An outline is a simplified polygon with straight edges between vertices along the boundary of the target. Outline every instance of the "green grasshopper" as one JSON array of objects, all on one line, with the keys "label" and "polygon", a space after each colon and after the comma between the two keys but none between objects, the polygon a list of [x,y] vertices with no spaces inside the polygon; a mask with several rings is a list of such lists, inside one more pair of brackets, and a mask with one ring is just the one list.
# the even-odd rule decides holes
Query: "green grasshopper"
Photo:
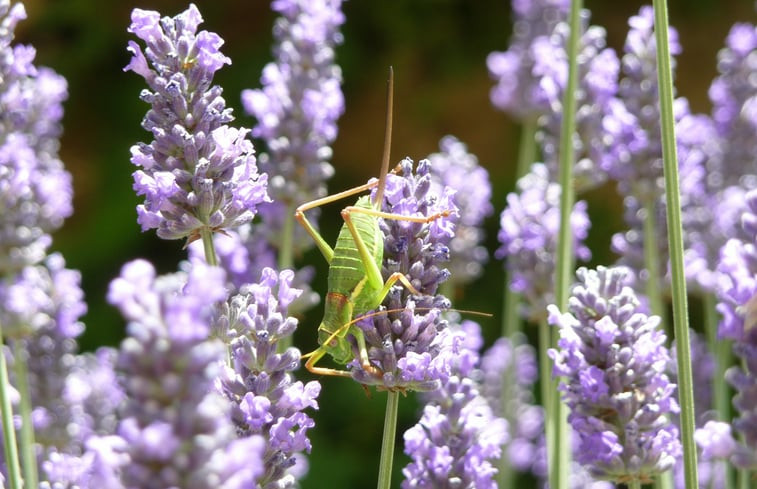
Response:
[{"label": "green grasshopper", "polygon": [[[387,213],[380,210],[389,166],[391,142],[393,99],[393,73],[390,67],[387,94],[387,111],[381,172],[378,180],[329,196],[303,204],[296,209],[295,217],[311,236],[329,264],[328,291],[326,295],[324,316],[318,330],[320,347],[302,357],[309,359],[304,366],[311,372],[317,374],[350,377],[350,371],[314,366],[327,353],[338,363],[345,364],[353,359],[352,348],[346,337],[349,332],[357,341],[362,368],[373,374],[380,375],[380,370],[370,364],[363,332],[354,324],[353,318],[378,307],[396,282],[400,281],[413,294],[420,295],[404,274],[397,272],[393,274],[384,282],[381,274],[384,246],[384,238],[379,226],[379,218],[427,223],[451,213],[445,211],[425,217]],[[339,233],[335,247],[331,248],[304,215],[307,210],[370,190],[376,186],[377,190],[373,200],[368,196],[361,196],[354,205],[346,207],[340,212],[344,223]]]}]

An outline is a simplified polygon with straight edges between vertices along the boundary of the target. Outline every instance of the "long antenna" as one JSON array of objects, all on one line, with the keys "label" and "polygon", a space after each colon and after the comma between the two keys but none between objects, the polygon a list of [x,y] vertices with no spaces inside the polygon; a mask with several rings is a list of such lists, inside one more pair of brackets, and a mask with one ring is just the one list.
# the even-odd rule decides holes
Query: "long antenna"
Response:
[{"label": "long antenna", "polygon": [[389,76],[387,82],[387,108],[386,117],[385,134],[381,168],[378,186],[375,198],[373,202],[374,207],[381,209],[386,179],[389,168],[391,146],[393,111],[393,87],[394,83],[393,76],[393,69],[390,65],[389,70]]}]

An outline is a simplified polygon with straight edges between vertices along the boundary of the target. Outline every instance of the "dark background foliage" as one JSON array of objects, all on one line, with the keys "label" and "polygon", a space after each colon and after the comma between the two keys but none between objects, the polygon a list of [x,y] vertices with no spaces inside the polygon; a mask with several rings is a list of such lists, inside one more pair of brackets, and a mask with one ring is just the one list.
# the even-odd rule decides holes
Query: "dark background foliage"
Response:
[{"label": "dark background foliage", "polygon": [[[490,51],[506,49],[511,29],[509,2],[501,0],[395,0],[375,2],[353,0],[345,3],[344,43],[336,53],[343,71],[346,112],[339,122],[339,136],[334,146],[335,178],[329,183],[332,192],[362,183],[378,171],[383,134],[384,88],[387,67],[393,64],[396,76],[393,160],[408,156],[416,160],[436,151],[440,137],[450,133],[464,141],[492,175],[495,214],[486,221],[488,249],[495,250],[499,213],[513,184],[518,128],[508,117],[492,108],[488,96],[491,85],[484,60]],[[117,345],[124,333],[124,321],[104,300],[108,283],[126,261],[138,257],[149,257],[162,272],[172,271],[183,257],[182,242],[158,240],[152,232],[140,233],[134,208],[141,201],[133,194],[129,147],[136,142],[151,140],[139,124],[148,107],[137,98],[144,84],[139,76],[121,71],[128,61],[126,29],[132,7],[155,9],[166,15],[176,15],[188,5],[178,0],[143,0],[139,2],[84,0],[30,0],[25,2],[29,18],[17,28],[17,40],[36,46],[38,64],[50,66],[67,78],[69,90],[60,155],[75,178],[75,213],[54,237],[54,249],[64,253],[69,267],[81,270],[89,308],[81,348],[89,350],[101,345]],[[369,399],[358,386],[341,379],[322,379],[323,391],[312,437],[311,471],[303,487],[368,487],[375,484],[385,396],[378,392]],[[734,21],[755,21],[755,2],[744,0],[670,0],[670,20],[679,30],[684,53],[679,57],[676,80],[678,93],[689,98],[694,112],[710,112],[707,89],[716,72],[715,57]],[[258,88],[261,70],[270,59],[272,14],[264,1],[198,0],[205,21],[201,28],[219,33],[227,41],[223,49],[233,62],[218,73],[215,81],[223,87],[228,105],[234,107],[238,125],[252,126],[255,122],[241,111],[239,95],[243,88]],[[610,184],[586,195],[593,224],[590,239],[594,264],[612,262],[609,237],[622,228],[621,203]],[[494,318],[481,320],[488,345],[498,336],[503,276],[501,263],[492,260],[483,278],[454,297],[455,306],[494,314]],[[593,23],[608,29],[608,43],[620,53],[627,30],[627,18],[637,12],[642,1],[588,1]],[[302,318],[296,341],[303,351],[313,349],[322,308],[318,306]],[[401,452],[401,433],[417,420],[417,404],[410,397],[402,402],[398,448]],[[333,241],[339,223],[337,206],[325,209],[322,227],[327,240]],[[319,267],[315,289],[325,293],[326,266],[316,250],[301,259]],[[403,455],[397,455],[397,469],[407,462]]]}]

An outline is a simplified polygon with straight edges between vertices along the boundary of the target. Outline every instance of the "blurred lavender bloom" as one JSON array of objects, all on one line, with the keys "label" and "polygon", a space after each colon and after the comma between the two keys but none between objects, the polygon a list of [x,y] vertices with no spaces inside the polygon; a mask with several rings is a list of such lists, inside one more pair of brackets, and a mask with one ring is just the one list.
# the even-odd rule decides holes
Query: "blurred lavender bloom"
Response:
[{"label": "blurred lavender bloom", "polygon": [[[211,487],[217,485],[225,470],[217,453],[226,451],[229,443],[236,438],[229,412],[229,404],[213,387],[225,354],[221,341],[209,339],[215,304],[226,299],[223,270],[195,262],[188,272],[159,277],[150,263],[143,260],[137,260],[124,265],[120,276],[111,283],[108,293],[108,301],[117,306],[128,321],[128,336],[121,344],[117,366],[124,379],[124,387],[128,400],[124,406],[117,433],[125,442],[123,449],[130,459],[122,468],[122,481],[126,487],[153,488],[176,487]],[[249,464],[263,467],[261,458],[250,458]]]},{"label": "blurred lavender bloom", "polygon": [[734,354],[741,359],[742,367],[735,366],[728,369],[725,376],[727,381],[735,388],[736,394],[733,399],[733,404],[740,416],[732,421],[733,428],[742,436],[743,444],[738,444],[730,460],[738,467],[750,470],[757,468],[757,408],[757,347],[757,329],[751,328],[744,332],[742,339],[734,343],[733,348]]},{"label": "blurred lavender bloom", "polygon": [[[574,178],[577,191],[582,191],[602,183],[607,178],[604,169],[607,159],[611,159],[612,134],[604,130],[603,122],[608,112],[622,110],[622,104],[618,104],[616,99],[619,62],[613,49],[606,47],[606,32],[602,27],[588,26],[590,12],[583,10],[582,14],[582,32],[579,46],[578,63],[578,89],[576,93],[576,111],[575,115],[576,131],[573,136],[573,149],[575,156]],[[534,61],[533,72],[537,77],[541,87],[547,87],[544,92],[548,109],[539,119],[536,139],[541,148],[543,158],[555,179],[558,173],[559,145],[563,113],[563,98],[568,80],[568,59],[567,48],[570,29],[567,22],[560,22],[554,28],[551,35],[536,38],[530,47]]]},{"label": "blurred lavender bloom", "polygon": [[[364,370],[357,359],[351,365],[354,379],[366,385],[375,385],[381,389],[401,391],[436,389],[449,371],[449,355],[457,352],[458,346],[445,340],[447,333],[447,323],[441,316],[440,309],[449,308],[449,300],[437,292],[439,285],[449,278],[449,271],[442,266],[449,258],[449,244],[453,236],[458,210],[453,201],[453,191],[446,186],[440,194],[433,194],[431,163],[427,160],[420,161],[413,172],[413,161],[407,158],[400,163],[401,172],[397,175],[388,174],[382,211],[411,216],[427,216],[448,211],[449,215],[438,218],[427,224],[393,219],[381,219],[379,226],[384,236],[383,264],[381,269],[384,280],[394,273],[403,273],[421,295],[415,296],[403,286],[392,287],[379,310],[388,312],[357,322],[365,337],[370,363],[381,371],[380,375]],[[353,342],[354,358],[359,359],[357,345]]]},{"label": "blurred lavender bloom", "polygon": [[448,340],[462,344],[462,348],[458,356],[450,362],[450,375],[437,390],[425,393],[426,402],[421,420],[404,433],[405,453],[411,457],[411,463],[403,469],[404,479],[401,488],[406,489],[419,488],[456,487],[497,488],[494,478],[497,471],[492,462],[500,456],[502,448],[509,438],[507,421],[496,415],[480,391],[480,387],[474,378],[479,361],[477,350],[470,349],[469,342],[472,326],[480,336],[480,328],[469,320],[465,327],[448,335]]},{"label": "blurred lavender bloom", "polygon": [[120,479],[120,472],[122,468],[128,461],[128,456],[124,454],[127,448],[123,439],[117,436],[111,436],[93,437],[87,440],[85,452],[80,456],[52,451],[41,464],[42,479],[39,489],[126,489]]},{"label": "blurred lavender bloom", "polygon": [[[336,46],[342,43],[343,39],[339,29],[345,18],[341,10],[341,0],[277,0],[272,3],[272,9],[280,14],[273,29],[275,44],[273,51],[276,61],[265,66],[261,79],[263,89],[242,91],[242,102],[246,111],[259,120],[252,132],[253,136],[265,141],[268,152],[260,155],[260,169],[269,175],[269,192],[274,202],[260,206],[259,211],[266,225],[267,238],[274,247],[280,246],[281,240],[280,234],[287,221],[291,221],[295,206],[327,195],[325,182],[335,173],[330,163],[332,152],[330,145],[338,135],[336,122],[344,110],[344,101],[340,86],[342,79],[341,70],[334,62]],[[312,246],[312,242],[298,226],[291,244],[298,253]]]},{"label": "blurred lavender bloom", "polygon": [[475,279],[482,274],[482,266],[488,259],[488,251],[480,243],[484,239],[483,220],[493,212],[491,201],[491,184],[487,170],[479,165],[476,156],[468,152],[466,145],[453,136],[446,136],[439,142],[440,152],[429,155],[428,159],[431,163],[432,181],[438,194],[445,185],[455,190],[453,199],[459,210],[459,218],[456,224],[455,234],[450,243],[450,260],[448,266],[450,273],[450,283],[462,285]]},{"label": "blurred lavender bloom", "polygon": [[[560,198],[560,186],[550,181],[547,167],[539,162],[531,166],[531,171],[516,183],[520,193],[510,193],[507,197],[507,206],[501,214],[501,228],[497,237],[502,245],[494,254],[499,259],[507,258],[506,265],[512,274],[512,282],[510,286],[513,291],[523,294],[525,301],[523,316],[532,321],[538,321],[546,318],[546,305],[554,301],[553,283],[557,242],[560,222],[559,210]],[[573,231],[573,247],[577,258],[584,261],[590,259],[590,250],[582,244],[587,235],[590,224],[586,211],[586,202],[580,201],[575,204],[571,217],[571,224]]]},{"label": "blurred lavender bloom", "polygon": [[48,68],[38,68],[33,65],[35,51],[31,46],[11,45],[16,24],[26,17],[23,4],[17,3],[11,7],[9,0],[0,0],[0,215],[0,274],[14,273],[25,266],[35,264],[42,260],[51,241],[49,234],[61,226],[64,219],[72,214],[72,190],[71,177],[58,157],[59,139],[61,131],[62,103],[67,96],[66,80]]},{"label": "blurred lavender bloom", "polygon": [[713,187],[719,189],[730,185],[745,184],[740,178],[745,174],[757,174],[757,155],[752,150],[757,144],[757,83],[755,77],[755,58],[757,54],[757,26],[745,23],[737,23],[731,29],[726,40],[726,45],[718,54],[717,68],[720,74],[712,83],[709,90],[709,96],[713,105],[712,114],[717,130],[723,141],[723,157],[719,168],[713,168],[709,177]]},{"label": "blurred lavender bloom", "polygon": [[514,19],[513,33],[508,50],[504,52],[492,52],[487,58],[487,64],[490,74],[497,84],[491,89],[490,98],[493,105],[497,108],[520,120],[533,119],[548,112],[551,108],[545,103],[550,86],[542,86],[542,80],[538,74],[534,72],[535,59],[530,47],[538,37],[550,35],[558,22],[567,20],[571,2],[564,0],[512,0]]},{"label": "blurred lavender bloom", "polygon": [[[631,195],[643,202],[656,199],[662,190],[663,168],[658,89],[657,84],[656,44],[653,30],[654,16],[652,6],[642,6],[637,15],[631,17],[628,22],[630,27],[625,42],[621,68],[622,76],[619,83],[618,94],[622,99],[626,109],[622,115],[614,113],[604,124],[613,129],[624,125],[624,119],[628,118],[625,125],[632,131],[631,137],[618,143],[613,150],[618,152],[617,157],[609,160],[604,168],[612,179],[617,181],[620,192],[625,196]],[[680,54],[681,50],[676,29],[671,28],[669,48],[672,55]]]},{"label": "blurred lavender bloom", "polygon": [[507,419],[509,428],[509,440],[506,448],[511,466],[519,472],[539,472],[538,465],[546,468],[546,461],[537,456],[543,443],[544,421],[543,408],[535,403],[532,390],[538,376],[538,369],[534,348],[528,344],[525,336],[519,335],[513,339],[499,338],[483,355],[480,368],[482,373],[481,394],[486,398],[494,413]]},{"label": "blurred lavender bloom", "polygon": [[258,480],[262,487],[294,487],[297,481],[293,474],[298,452],[310,451],[311,445],[306,431],[314,426],[314,421],[304,412],[307,407],[318,409],[317,398],[321,386],[316,380],[305,384],[294,380],[292,372],[300,367],[300,351],[292,346],[281,352],[276,352],[280,340],[293,334],[297,326],[297,319],[288,316],[288,308],[300,294],[300,290],[291,288],[293,273],[287,269],[279,274],[267,267],[262,273],[259,282],[246,285],[226,305],[220,321],[224,323],[230,343],[232,369],[228,367],[219,382],[222,394],[232,402],[232,417],[238,433],[243,436],[262,434],[265,441],[263,449],[264,472]]},{"label": "blurred lavender bloom", "polygon": [[139,143],[131,148],[133,164],[142,168],[133,174],[136,193],[145,196],[145,204],[137,206],[138,220],[144,230],[156,228],[158,236],[165,239],[198,238],[202,230],[216,231],[235,227],[252,220],[257,205],[268,200],[266,192],[266,175],[257,173],[252,143],[246,139],[248,129],[237,129],[226,125],[234,119],[221,96],[222,88],[211,85],[214,73],[230,60],[218,50],[224,42],[216,33],[196,30],[202,19],[196,6],[192,3],[187,10],[173,18],[160,18],[159,12],[133,9],[132,22],[128,30],[147,43],[144,53],[136,42],[130,40],[128,49],[133,57],[124,70],[130,70],[144,77],[149,88],[142,91],[140,98],[152,106],[142,122],[142,127],[152,133],[155,139],[149,144]]},{"label": "blurred lavender bloom", "polygon": [[751,190],[746,195],[746,208],[742,215],[742,226],[746,239],[732,238],[721,249],[720,260],[717,267],[718,277],[717,297],[719,302],[716,309],[721,313],[722,319],[718,327],[718,337],[739,341],[743,341],[749,330],[753,329],[757,321],[757,190]]},{"label": "blurred lavender bloom", "polygon": [[554,362],[554,375],[566,377],[559,387],[570,410],[569,421],[580,439],[580,446],[576,453],[576,460],[587,467],[594,476],[620,482],[634,480],[649,482],[657,475],[671,468],[681,451],[677,428],[667,417],[679,411],[674,395],[676,387],[664,372],[670,360],[663,333],[658,329],[659,317],[640,312],[639,303],[632,289],[626,285],[627,270],[600,267],[596,270],[578,269],[577,274],[579,282],[572,290],[567,313],[562,314],[554,305],[550,305],[550,323],[560,327],[559,348],[548,351]]}]

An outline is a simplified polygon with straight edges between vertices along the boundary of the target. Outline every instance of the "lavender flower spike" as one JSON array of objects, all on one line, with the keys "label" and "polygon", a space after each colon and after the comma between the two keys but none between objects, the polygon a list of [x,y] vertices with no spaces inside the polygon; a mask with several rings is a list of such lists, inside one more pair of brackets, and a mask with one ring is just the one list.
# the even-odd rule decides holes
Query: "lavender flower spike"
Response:
[{"label": "lavender flower spike", "polygon": [[230,346],[233,368],[227,368],[219,381],[221,393],[232,402],[232,417],[238,433],[246,436],[258,434],[264,437],[263,458],[266,463],[258,483],[263,487],[293,487],[297,481],[294,472],[303,472],[302,468],[297,466],[299,452],[310,451],[311,445],[306,431],[314,426],[314,421],[305,412],[306,408],[318,409],[317,398],[321,386],[316,380],[305,384],[294,380],[292,372],[300,366],[300,350],[290,347],[280,353],[276,350],[280,340],[293,334],[297,326],[297,319],[288,316],[287,311],[292,302],[300,295],[301,291],[290,287],[294,273],[288,269],[278,274],[272,268],[265,268],[258,283],[249,284],[229,301],[218,323],[224,324],[225,336],[231,339]]},{"label": "lavender flower spike", "polygon": [[454,201],[458,205],[460,214],[455,234],[450,243],[450,283],[455,284],[464,284],[477,278],[484,271],[482,266],[488,259],[488,251],[479,243],[484,239],[483,220],[493,212],[491,201],[491,184],[487,170],[479,164],[475,155],[469,153],[466,145],[453,136],[444,136],[439,143],[440,152],[429,155],[433,179],[437,193],[441,193],[443,187],[448,186],[455,190]]},{"label": "lavender flower spike", "polygon": [[[385,219],[379,224],[385,240],[382,273],[384,280],[396,272],[403,273],[422,295],[414,296],[404,287],[393,287],[384,300],[381,308],[393,311],[357,322],[364,335],[371,364],[380,371],[380,375],[364,370],[357,360],[351,364],[354,379],[364,384],[375,385],[379,388],[398,391],[416,390],[423,391],[436,389],[443,378],[449,375],[449,358],[458,353],[456,344],[444,341],[448,326],[438,310],[449,307],[449,300],[437,292],[439,285],[449,278],[449,271],[442,266],[449,260],[449,242],[454,236],[454,225],[458,210],[453,201],[453,191],[446,186],[441,194],[433,194],[430,161],[420,161],[414,173],[412,160],[406,159],[401,162],[401,174],[388,176],[382,211],[404,215],[426,216],[443,211],[450,211],[451,216],[439,218],[427,224],[399,220]],[[353,342],[353,357],[359,358],[358,346]]]},{"label": "lavender flower spike", "polygon": [[[425,394],[429,400],[424,408],[421,420],[404,434],[406,452],[413,461],[402,470],[405,477],[401,487],[405,489],[428,489],[446,487],[496,489],[495,475],[497,470],[491,462],[501,455],[502,446],[508,441],[508,425],[506,420],[494,414],[475,379],[478,375],[476,368],[479,362],[478,353],[464,345],[459,354],[451,364],[451,375],[443,383],[441,389]],[[447,340],[463,344],[472,337],[480,336],[480,329],[477,324],[468,321],[461,330],[448,335]]]},{"label": "lavender flower spike", "polygon": [[[341,89],[342,75],[339,66],[335,64],[335,47],[344,41],[339,29],[346,19],[341,10],[341,0],[277,0],[272,3],[272,9],[280,14],[273,28],[275,43],[273,51],[275,62],[267,64],[261,76],[262,89],[242,91],[242,102],[246,112],[254,116],[258,121],[251,134],[265,142],[268,153],[261,154],[259,163],[262,171],[269,175],[269,192],[274,202],[260,207],[260,212],[267,225],[268,240],[274,245],[281,242],[279,235],[286,221],[291,221],[294,206],[327,195],[325,182],[335,174],[329,162],[332,155],[331,144],[337,136],[337,121],[344,110],[344,99]],[[296,253],[312,246],[312,240],[306,238],[303,228],[297,227],[293,231],[304,239],[291,239]]]},{"label": "lavender flower spike", "polygon": [[72,190],[71,177],[58,157],[59,137],[61,132],[62,104],[67,95],[66,80],[48,68],[38,68],[33,64],[35,52],[31,46],[11,45],[16,24],[26,16],[22,3],[16,3],[11,7],[9,0],[0,0],[0,274],[11,274],[28,265],[34,265],[43,260],[51,240],[49,234],[61,226],[64,219],[72,213]]},{"label": "lavender flower spike", "polygon": [[141,168],[133,174],[136,193],[145,196],[145,203],[137,208],[139,222],[143,230],[157,228],[157,235],[165,239],[197,239],[203,230],[215,231],[235,227],[252,220],[257,205],[268,200],[266,192],[267,176],[258,174],[252,144],[246,137],[249,130],[233,128],[227,125],[234,118],[221,96],[222,88],[211,85],[214,73],[230,60],[219,51],[223,41],[216,33],[196,30],[202,19],[196,6],[192,4],[187,10],[173,18],[160,18],[159,12],[134,9],[129,30],[146,43],[145,52],[132,40],[127,48],[134,56],[125,68],[144,77],[149,89],[142,92],[139,98],[152,105],[141,125],[156,138],[149,144],[140,143],[132,147],[132,163]]},{"label": "lavender flower spike", "polygon": [[559,349],[549,349],[549,355],[554,361],[554,375],[566,377],[559,387],[571,412],[568,419],[581,441],[575,458],[597,477],[618,482],[638,481],[649,482],[656,475],[670,469],[681,452],[677,428],[667,416],[680,411],[674,396],[676,385],[670,382],[664,371],[670,360],[668,349],[664,346],[665,336],[658,327],[660,317],[643,314],[634,292],[626,283],[628,271],[624,269],[599,267],[596,271],[582,268],[577,271],[579,283],[574,286],[568,305],[569,312],[563,314],[553,305],[549,306],[551,324],[560,327]]},{"label": "lavender flower spike", "polygon": [[[122,478],[126,487],[153,488],[180,487],[215,487],[222,479],[227,469],[218,453],[226,451],[229,444],[236,437],[229,413],[229,404],[213,387],[225,355],[225,347],[219,340],[208,340],[216,302],[226,299],[223,270],[196,262],[188,273],[157,277],[151,264],[141,259],[124,265],[121,276],[111,283],[107,299],[117,306],[128,321],[128,337],[122,342],[117,365],[124,379],[125,392],[128,398],[116,433],[125,440],[125,451],[130,461],[122,468]],[[253,457],[249,464],[262,466],[262,459]]]},{"label": "lavender flower spike", "polygon": [[[523,294],[526,302],[524,316],[535,323],[544,318],[547,304],[553,301],[553,281],[559,222],[560,185],[550,181],[547,168],[543,163],[532,164],[531,171],[516,182],[520,193],[512,193],[507,196],[507,206],[501,215],[501,228],[497,237],[502,245],[495,253],[496,258],[507,258],[506,264],[512,273],[512,282],[510,286],[513,291]],[[590,222],[586,213],[586,203],[580,200],[575,206],[571,215],[571,225],[573,229],[574,247],[577,258],[586,261],[590,256],[590,250],[582,244],[588,233]]]}]

